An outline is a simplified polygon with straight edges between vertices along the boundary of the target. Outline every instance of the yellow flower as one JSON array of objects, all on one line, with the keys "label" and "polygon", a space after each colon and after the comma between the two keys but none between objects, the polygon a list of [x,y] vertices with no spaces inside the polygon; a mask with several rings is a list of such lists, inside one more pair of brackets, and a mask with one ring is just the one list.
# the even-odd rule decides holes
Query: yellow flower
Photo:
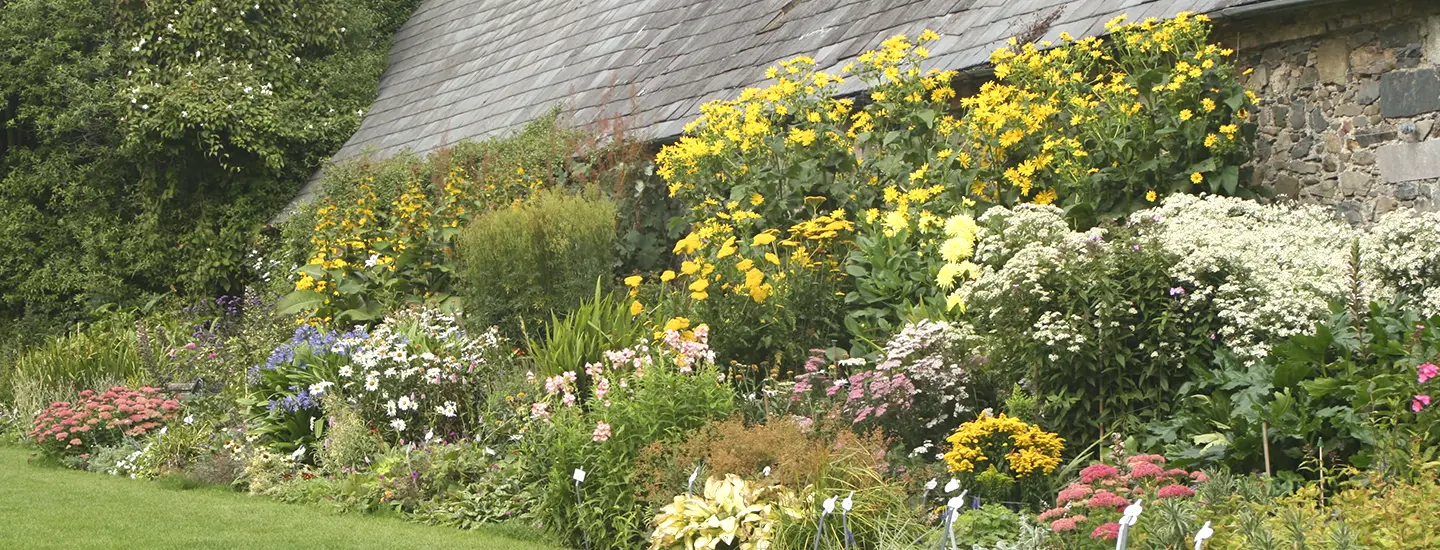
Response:
[{"label": "yellow flower", "polygon": [[699,271],[701,266],[700,262],[691,260],[682,261],[681,272],[686,275],[690,275]]},{"label": "yellow flower", "polygon": [[752,289],[761,285],[765,278],[765,274],[757,269],[751,268],[745,272],[745,286]]},{"label": "yellow flower", "polygon": [[663,328],[664,331],[680,331],[690,327],[690,319],[683,317],[674,317],[666,322]]},{"label": "yellow flower", "polygon": [[1191,119],[1193,115],[1191,110],[1187,109],[1184,109],[1179,112],[1179,117],[1181,121],[1187,121]]},{"label": "yellow flower", "polygon": [[629,311],[632,316],[639,315],[643,310],[643,305],[638,300],[632,302]]},{"label": "yellow flower", "polygon": [[752,259],[746,258],[736,264],[736,269],[739,271],[744,272],[749,270],[753,267],[754,263]]},{"label": "yellow flower", "polygon": [[770,244],[776,240],[776,235],[770,231],[758,234],[754,237],[752,242],[753,246],[764,246]]},{"label": "yellow flower", "polygon": [[768,251],[764,256],[767,261],[775,265],[780,265],[779,257],[775,254]]},{"label": "yellow flower", "polygon": [[672,270],[665,270],[661,275],[661,282],[668,282],[676,278],[676,273]]},{"label": "yellow flower", "polygon": [[634,275],[624,279],[625,284],[630,287],[639,287],[644,279],[638,275]]},{"label": "yellow flower", "polygon": [[750,199],[750,203],[755,206],[758,206],[764,203],[765,198],[760,193],[754,193]]},{"label": "yellow flower", "polygon": [[1150,202],[1155,202],[1157,197],[1157,192],[1152,189],[1147,192],[1145,196],[1146,200]]},{"label": "yellow flower", "polygon": [[1190,177],[1190,181],[1194,184],[1198,184],[1202,183],[1204,179],[1202,174],[1199,172],[1193,172]]},{"label": "yellow flower", "polygon": [[1210,112],[1214,110],[1216,106],[1213,100],[1209,98],[1203,98],[1201,102],[1203,110]]},{"label": "yellow flower", "polygon": [[688,288],[692,291],[697,292],[705,291],[708,287],[709,283],[707,279],[701,278],[691,283]]},{"label": "yellow flower", "polygon": [[1215,147],[1218,141],[1218,136],[1212,133],[1208,134],[1204,140],[1204,144],[1207,148],[1211,148]]}]

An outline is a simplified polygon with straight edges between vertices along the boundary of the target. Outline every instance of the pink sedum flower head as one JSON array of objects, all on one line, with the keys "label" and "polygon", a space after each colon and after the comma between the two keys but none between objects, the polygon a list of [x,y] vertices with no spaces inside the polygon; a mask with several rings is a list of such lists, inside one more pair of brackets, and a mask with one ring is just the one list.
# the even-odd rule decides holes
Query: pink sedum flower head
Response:
[{"label": "pink sedum flower head", "polygon": [[1063,505],[1070,502],[1083,500],[1090,496],[1092,489],[1090,486],[1077,483],[1072,483],[1064,489],[1060,491],[1057,497],[1057,505]]},{"label": "pink sedum flower head", "polygon": [[1097,480],[1111,478],[1118,476],[1119,472],[1115,467],[1104,464],[1094,464],[1081,470],[1081,482],[1088,484]]},{"label": "pink sedum flower head", "polygon": [[1148,462],[1139,462],[1133,464],[1130,472],[1130,476],[1136,478],[1157,478],[1165,475],[1165,470],[1155,464]]},{"label": "pink sedum flower head", "polygon": [[1074,530],[1079,522],[1076,517],[1068,517],[1053,521],[1050,525],[1051,530],[1057,533]]},{"label": "pink sedum flower head", "polygon": [[1086,502],[1086,506],[1092,508],[1113,508],[1117,509],[1128,505],[1129,503],[1125,498],[1106,490],[1102,490],[1097,492]]},{"label": "pink sedum flower head", "polygon": [[1181,485],[1175,485],[1167,485],[1159,489],[1157,493],[1158,497],[1162,499],[1169,498],[1183,498],[1193,496],[1196,494],[1195,490],[1187,486]]},{"label": "pink sedum flower head", "polygon": [[1101,525],[1095,528],[1090,535],[1090,539],[1111,540],[1117,539],[1120,527],[1117,522],[1110,522]]}]

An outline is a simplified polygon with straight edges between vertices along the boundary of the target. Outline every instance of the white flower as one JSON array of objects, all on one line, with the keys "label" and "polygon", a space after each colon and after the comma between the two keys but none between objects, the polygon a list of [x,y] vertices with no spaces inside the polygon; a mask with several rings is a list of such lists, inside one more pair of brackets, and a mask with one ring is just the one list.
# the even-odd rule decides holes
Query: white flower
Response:
[{"label": "white flower", "polygon": [[193,424],[194,420],[194,419],[193,415],[188,415],[183,418],[183,420],[184,424],[188,425]]},{"label": "white flower", "polygon": [[407,395],[399,398],[397,405],[400,410],[404,411],[413,409],[416,405],[414,401]]},{"label": "white flower", "polygon": [[441,406],[435,407],[436,413],[444,417],[452,418],[456,416],[456,403],[452,401],[447,401]]},{"label": "white flower", "polygon": [[349,377],[353,374],[353,370],[351,366],[347,365],[340,367],[338,374],[343,377]]},{"label": "white flower", "polygon": [[387,415],[392,417],[396,415],[396,404],[394,400],[390,400],[385,403],[384,407],[386,411]]},{"label": "white flower", "polygon": [[317,383],[316,383],[309,386],[309,390],[312,395],[317,396],[323,395],[329,387],[334,385],[334,383],[329,381],[322,381]]},{"label": "white flower", "polygon": [[367,378],[365,384],[365,390],[374,392],[379,386],[378,378],[371,376]]},{"label": "white flower", "polygon": [[403,419],[395,418],[390,421],[389,424],[395,431],[399,432],[403,432],[406,428],[406,423]]}]

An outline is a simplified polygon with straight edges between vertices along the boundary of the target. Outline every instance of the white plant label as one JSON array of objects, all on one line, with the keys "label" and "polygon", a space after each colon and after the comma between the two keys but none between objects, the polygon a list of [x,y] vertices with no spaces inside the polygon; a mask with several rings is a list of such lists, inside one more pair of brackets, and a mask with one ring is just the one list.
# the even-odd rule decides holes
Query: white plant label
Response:
[{"label": "white plant label", "polygon": [[574,480],[578,483],[580,483],[584,481],[586,477],[586,472],[582,469],[576,468],[572,476]]}]

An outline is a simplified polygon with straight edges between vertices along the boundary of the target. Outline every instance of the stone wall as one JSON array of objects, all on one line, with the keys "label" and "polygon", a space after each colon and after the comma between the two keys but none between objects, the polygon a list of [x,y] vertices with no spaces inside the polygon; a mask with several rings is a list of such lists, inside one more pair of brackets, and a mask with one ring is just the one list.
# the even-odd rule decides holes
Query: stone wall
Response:
[{"label": "stone wall", "polygon": [[1335,207],[1340,215],[1355,224],[1366,224],[1401,206],[1430,211],[1440,209],[1440,71],[1440,2],[1421,0],[1368,0],[1226,21],[1217,29],[1217,38],[1235,47],[1241,63],[1253,70],[1245,83],[1262,98],[1257,114],[1258,152],[1253,175],[1256,183],[1282,196]]}]

